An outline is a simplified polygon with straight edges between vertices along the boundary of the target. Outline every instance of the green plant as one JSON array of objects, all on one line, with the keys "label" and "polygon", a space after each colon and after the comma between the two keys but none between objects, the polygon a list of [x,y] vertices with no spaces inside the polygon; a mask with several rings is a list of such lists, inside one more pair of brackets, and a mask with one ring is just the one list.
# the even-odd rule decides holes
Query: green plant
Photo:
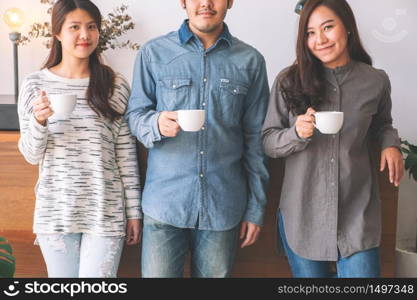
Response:
[{"label": "green plant", "polygon": [[401,140],[402,147],[401,148],[403,153],[407,155],[405,159],[405,170],[408,171],[410,177],[413,177],[417,182],[417,146],[412,144],[405,140]]},{"label": "green plant", "polygon": [[[112,12],[105,17],[102,18],[102,24],[99,44],[98,47],[99,52],[103,52],[109,49],[124,48],[129,48],[133,50],[139,50],[139,45],[129,40],[121,42],[117,40],[128,31],[134,29],[135,25],[131,18],[127,13],[128,6],[122,4],[121,6],[114,8]],[[51,40],[52,36],[49,22],[45,22],[41,23],[34,23],[30,26],[30,30],[26,35],[22,35],[18,45],[25,45],[34,39],[41,38],[46,38],[45,46],[50,49],[51,45]],[[41,3],[49,5],[48,14],[51,14],[53,3],[54,5],[55,0],[40,0]]]},{"label": "green plant", "polygon": [[0,278],[11,278],[14,276],[15,268],[15,259],[12,254],[12,248],[6,238],[0,237]]}]

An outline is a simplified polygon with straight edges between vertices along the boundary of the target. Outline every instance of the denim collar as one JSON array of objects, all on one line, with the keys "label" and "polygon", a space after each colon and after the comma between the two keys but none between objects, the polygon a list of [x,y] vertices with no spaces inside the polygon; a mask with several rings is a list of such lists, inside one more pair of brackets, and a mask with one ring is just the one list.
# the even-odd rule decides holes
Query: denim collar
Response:
[{"label": "denim collar", "polygon": [[[188,20],[187,18],[182,24],[178,32],[179,32],[179,37],[181,44],[183,44],[188,43],[191,38],[195,36],[191,30],[189,29]],[[226,24],[227,23],[222,23],[224,24],[224,28],[217,41],[221,40],[225,40],[231,47],[232,43],[232,37]]]}]

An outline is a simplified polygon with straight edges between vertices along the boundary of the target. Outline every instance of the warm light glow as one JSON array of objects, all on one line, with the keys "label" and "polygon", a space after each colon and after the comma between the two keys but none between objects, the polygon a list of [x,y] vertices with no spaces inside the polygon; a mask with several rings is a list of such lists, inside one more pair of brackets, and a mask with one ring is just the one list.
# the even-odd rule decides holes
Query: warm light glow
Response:
[{"label": "warm light glow", "polygon": [[7,10],[4,15],[4,20],[6,24],[10,27],[12,31],[16,31],[22,26],[24,21],[23,14],[21,10],[17,8],[11,8]]}]

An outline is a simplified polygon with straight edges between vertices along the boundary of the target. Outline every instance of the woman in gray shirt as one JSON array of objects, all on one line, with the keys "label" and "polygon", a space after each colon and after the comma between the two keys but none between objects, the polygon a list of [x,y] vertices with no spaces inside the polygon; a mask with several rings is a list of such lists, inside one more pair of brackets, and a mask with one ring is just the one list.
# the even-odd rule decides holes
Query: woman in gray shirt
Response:
[{"label": "woman in gray shirt", "polygon": [[[390,182],[397,186],[403,174],[403,164],[398,133],[392,126],[390,88],[389,78],[384,71],[373,68],[371,59],[362,46],[353,12],[345,0],[308,0],[302,11],[299,26],[296,63],[279,74],[273,86],[267,115],[263,130],[263,140],[265,151],[271,158],[285,157],[285,175],[282,190],[278,220],[280,236],[294,277],[330,277],[329,262],[336,261],[338,277],[377,277],[381,274],[378,249],[381,235],[381,210],[377,182],[377,164],[372,157],[370,144],[376,142],[381,149],[380,172],[388,166]],[[315,111],[343,111],[345,123],[337,134],[323,134],[315,129]]]}]

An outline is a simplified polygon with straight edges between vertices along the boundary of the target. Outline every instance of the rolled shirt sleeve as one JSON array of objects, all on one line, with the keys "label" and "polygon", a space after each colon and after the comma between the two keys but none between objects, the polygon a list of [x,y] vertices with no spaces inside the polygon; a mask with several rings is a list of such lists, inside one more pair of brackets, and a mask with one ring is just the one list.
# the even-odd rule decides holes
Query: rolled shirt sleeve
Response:
[{"label": "rolled shirt sleeve", "polygon": [[265,62],[262,57],[262,62],[246,98],[245,109],[243,119],[244,145],[243,160],[248,180],[248,205],[244,216],[244,220],[261,226],[263,223],[263,217],[267,200],[265,192],[267,183],[269,176],[266,166],[266,158],[263,152],[261,135],[262,127],[266,112],[269,94],[269,90]]},{"label": "rolled shirt sleeve", "polygon": [[136,59],[133,76],[132,87],[132,92],[129,101],[126,116],[132,134],[147,148],[152,148],[154,144],[162,139],[158,126],[158,120],[160,113],[156,111],[155,81],[150,70],[150,62],[146,55],[146,46],[143,46]]}]

